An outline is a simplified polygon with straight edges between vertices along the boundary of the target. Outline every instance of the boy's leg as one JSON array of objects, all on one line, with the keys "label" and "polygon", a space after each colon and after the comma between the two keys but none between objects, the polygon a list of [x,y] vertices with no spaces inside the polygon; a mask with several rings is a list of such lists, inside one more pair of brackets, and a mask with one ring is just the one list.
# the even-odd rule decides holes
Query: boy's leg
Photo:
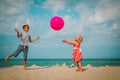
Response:
[{"label": "boy's leg", "polygon": [[20,53],[22,50],[22,46],[21,45],[17,47],[19,48],[13,53],[9,55],[5,58],[5,61],[8,61],[10,57],[15,56],[13,57],[17,57]]},{"label": "boy's leg", "polygon": [[13,54],[11,54],[5,57],[5,61],[8,61],[9,58],[13,56]]},{"label": "boy's leg", "polygon": [[28,69],[27,68],[27,63],[24,59],[24,70]]},{"label": "boy's leg", "polygon": [[27,45],[24,49],[23,53],[25,54],[23,54],[24,60],[24,70],[28,69],[27,68],[27,57],[28,51],[28,47]]}]

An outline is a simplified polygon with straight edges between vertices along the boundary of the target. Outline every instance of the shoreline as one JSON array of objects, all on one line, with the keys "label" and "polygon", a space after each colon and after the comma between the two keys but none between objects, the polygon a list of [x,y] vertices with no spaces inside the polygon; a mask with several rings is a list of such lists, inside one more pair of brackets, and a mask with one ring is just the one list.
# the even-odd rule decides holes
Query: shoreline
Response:
[{"label": "shoreline", "polygon": [[[71,66],[69,65],[73,64],[77,66],[77,64],[70,59],[28,59],[27,62],[27,66],[29,66],[29,67],[33,65],[34,64],[38,65],[39,66],[50,66],[50,67],[57,64],[62,65],[64,63],[66,63],[67,66]],[[103,60],[105,59],[89,59],[91,60],[87,59],[83,59],[81,62],[82,66],[87,66],[89,64],[93,66],[93,67],[106,66],[106,65],[111,66],[120,66],[120,59],[110,59],[112,60],[107,59]],[[16,65],[23,65],[23,59],[11,59],[7,62],[6,63],[4,59],[0,59],[0,67],[10,67]]]}]

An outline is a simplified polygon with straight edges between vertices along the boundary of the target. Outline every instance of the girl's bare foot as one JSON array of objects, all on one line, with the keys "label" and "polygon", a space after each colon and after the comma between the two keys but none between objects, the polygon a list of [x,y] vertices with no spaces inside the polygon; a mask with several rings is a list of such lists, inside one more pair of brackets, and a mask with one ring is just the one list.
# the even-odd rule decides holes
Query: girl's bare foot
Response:
[{"label": "girl's bare foot", "polygon": [[77,72],[82,72],[82,70],[78,69],[77,68]]}]

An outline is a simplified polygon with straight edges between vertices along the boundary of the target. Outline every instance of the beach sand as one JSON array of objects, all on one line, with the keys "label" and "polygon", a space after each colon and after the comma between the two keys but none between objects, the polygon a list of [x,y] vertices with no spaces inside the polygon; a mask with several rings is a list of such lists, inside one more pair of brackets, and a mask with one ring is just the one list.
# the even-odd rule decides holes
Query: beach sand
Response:
[{"label": "beach sand", "polygon": [[28,66],[26,71],[25,69],[24,71],[23,66],[17,65],[9,67],[0,67],[0,80],[120,80],[120,66],[106,66],[94,67],[88,64],[87,66],[83,67],[83,72],[77,72],[77,67],[72,66],[70,67],[71,66],[66,66],[65,63],[62,65],[58,65],[58,64],[54,66],[48,67],[46,66],[42,67],[35,65],[33,65],[29,67]]}]

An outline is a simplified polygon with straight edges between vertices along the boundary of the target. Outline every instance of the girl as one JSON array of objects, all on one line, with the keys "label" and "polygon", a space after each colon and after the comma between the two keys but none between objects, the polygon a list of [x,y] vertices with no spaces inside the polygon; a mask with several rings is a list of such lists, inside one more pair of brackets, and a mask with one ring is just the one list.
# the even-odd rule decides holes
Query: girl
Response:
[{"label": "girl", "polygon": [[82,55],[80,47],[80,43],[82,42],[83,38],[79,35],[75,37],[75,41],[72,41],[64,39],[63,38],[62,42],[66,42],[65,43],[73,45],[73,49],[72,60],[77,63],[78,68],[77,72],[78,71],[82,72],[82,66],[80,62],[82,59]]}]

